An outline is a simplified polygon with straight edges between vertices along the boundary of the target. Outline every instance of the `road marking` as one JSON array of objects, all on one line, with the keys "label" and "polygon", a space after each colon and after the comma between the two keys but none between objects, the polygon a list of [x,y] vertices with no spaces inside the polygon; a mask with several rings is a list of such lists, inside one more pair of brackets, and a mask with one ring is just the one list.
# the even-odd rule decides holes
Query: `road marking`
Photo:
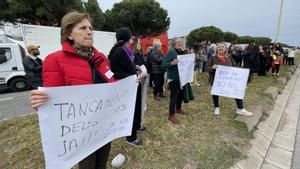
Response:
[{"label": "road marking", "polygon": [[0,99],[0,102],[3,101],[11,100],[15,98],[11,97],[10,98],[6,98]]}]

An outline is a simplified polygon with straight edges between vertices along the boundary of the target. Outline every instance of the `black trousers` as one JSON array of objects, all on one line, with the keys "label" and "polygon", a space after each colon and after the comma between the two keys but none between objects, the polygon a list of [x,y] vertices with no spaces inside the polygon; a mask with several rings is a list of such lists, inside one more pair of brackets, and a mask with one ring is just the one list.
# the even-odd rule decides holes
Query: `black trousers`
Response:
[{"label": "black trousers", "polygon": [[80,169],[106,169],[106,166],[107,162],[110,152],[111,147],[111,143],[109,141],[109,143],[105,145],[84,159],[78,164],[79,168]]},{"label": "black trousers", "polygon": [[294,58],[288,58],[288,64],[289,66],[294,65]]},{"label": "black trousers", "polygon": [[272,68],[272,72],[273,74],[276,70],[276,73],[279,73],[280,65],[281,64],[275,64],[274,68],[273,66]]},{"label": "black trousers", "polygon": [[149,87],[153,87],[153,74],[150,74],[149,77]]},{"label": "black trousers", "polygon": [[130,142],[136,140],[137,138],[137,130],[141,128],[141,101],[142,97],[141,88],[141,83],[140,85],[139,83],[137,92],[136,101],[134,115],[132,130],[132,131],[131,135],[126,137],[126,140]]},{"label": "black trousers", "polygon": [[242,66],[242,58],[237,58],[236,61],[237,66],[240,67]]},{"label": "black trousers", "polygon": [[[219,107],[219,96],[215,95],[212,96],[213,99],[214,107]],[[235,99],[238,109],[243,109],[244,108],[243,104],[243,100],[241,99]]]},{"label": "black trousers", "polygon": [[169,111],[169,115],[171,115],[175,114],[176,110],[180,110],[182,105],[183,97],[183,91],[184,90],[180,89],[180,84],[179,80],[174,80],[169,83],[170,91],[170,96]]},{"label": "black trousers", "polygon": [[164,77],[164,74],[162,73],[160,74],[153,74],[153,79],[154,83],[155,87],[154,85],[154,89],[153,93],[155,97],[156,96],[159,94],[163,94]]}]

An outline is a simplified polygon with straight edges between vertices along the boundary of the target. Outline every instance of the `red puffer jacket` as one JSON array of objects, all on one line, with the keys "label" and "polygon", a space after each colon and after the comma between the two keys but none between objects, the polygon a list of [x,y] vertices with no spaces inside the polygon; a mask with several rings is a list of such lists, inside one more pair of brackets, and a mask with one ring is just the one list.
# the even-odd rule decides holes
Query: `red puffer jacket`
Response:
[{"label": "red puffer jacket", "polygon": [[[57,51],[47,56],[43,64],[43,87],[67,86],[89,84],[93,84],[92,71],[89,62],[76,54],[74,49],[71,44],[66,41],[62,43],[62,50]],[[91,60],[95,60],[99,64],[95,64],[95,68],[105,79],[108,83],[116,81],[114,78],[112,73],[110,69],[109,62],[105,55],[101,53],[94,49],[94,54]]]}]

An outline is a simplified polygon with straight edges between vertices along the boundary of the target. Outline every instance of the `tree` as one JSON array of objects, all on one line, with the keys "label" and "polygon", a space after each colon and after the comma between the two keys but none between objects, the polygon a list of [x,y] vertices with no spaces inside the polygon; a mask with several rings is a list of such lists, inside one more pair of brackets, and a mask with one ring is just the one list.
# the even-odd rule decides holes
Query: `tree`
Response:
[{"label": "tree", "polygon": [[254,37],[254,42],[259,45],[270,45],[271,43],[272,39],[271,39],[267,37]]},{"label": "tree", "polygon": [[93,28],[96,30],[102,30],[103,27],[105,23],[105,18],[103,13],[97,1],[98,0],[87,0],[89,1],[84,3],[85,7],[85,11],[90,15],[93,20]]},{"label": "tree", "polygon": [[2,0],[0,5],[1,10],[0,14],[1,14],[0,21],[14,22],[32,24],[38,24],[51,26],[56,25],[60,25],[61,18],[68,12],[74,10],[83,11],[83,5],[81,0],[25,0],[22,1],[18,0]]},{"label": "tree", "polygon": [[250,36],[239,36],[238,39],[238,43],[243,44],[248,44],[254,42],[255,42],[254,38]]},{"label": "tree", "polygon": [[36,10],[38,6],[41,6],[41,2],[38,2],[34,0],[25,1],[11,0],[5,0],[1,2],[1,7],[0,5],[1,11],[1,21],[16,22],[25,23],[29,23],[34,20],[38,21],[43,19],[36,16],[35,17]]},{"label": "tree", "polygon": [[241,36],[239,37],[238,38],[238,43],[244,44],[248,44],[253,42],[257,44],[258,45],[270,45],[272,40],[273,39],[271,39],[267,37],[259,37],[245,36]]},{"label": "tree", "polygon": [[35,13],[39,16],[41,16],[47,18],[47,22],[46,24],[50,26],[59,26],[62,18],[68,12],[76,10],[77,11],[83,11],[83,5],[81,1],[82,0],[43,0],[43,6],[40,7],[36,10],[39,12]]},{"label": "tree", "polygon": [[198,44],[204,41],[208,42],[209,41],[213,43],[219,42],[224,40],[224,34],[222,30],[216,27],[212,26],[206,26],[208,27],[203,27],[193,30],[188,34],[187,39],[187,45],[196,49],[198,48]]},{"label": "tree", "polygon": [[224,35],[224,41],[227,42],[236,43],[238,39],[238,35],[234,33],[230,32],[225,32]]},{"label": "tree", "polygon": [[139,37],[144,37],[155,36],[167,31],[169,27],[170,23],[170,19],[166,10],[160,7],[160,4],[154,0],[124,0],[119,3],[115,3],[112,9],[105,12],[106,24],[105,22],[104,30],[110,31],[114,31],[121,27],[128,27],[131,31],[135,37],[136,43]]}]

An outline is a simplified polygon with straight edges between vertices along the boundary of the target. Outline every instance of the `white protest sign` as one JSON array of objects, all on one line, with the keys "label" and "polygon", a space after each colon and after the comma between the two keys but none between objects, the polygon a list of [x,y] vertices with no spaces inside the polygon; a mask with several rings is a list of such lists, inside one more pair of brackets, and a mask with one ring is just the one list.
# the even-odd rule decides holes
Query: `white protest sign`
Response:
[{"label": "white protest sign", "polygon": [[140,83],[141,83],[141,100],[142,98],[141,103],[141,122],[143,122],[145,112],[147,108],[147,84],[146,80],[149,78],[147,78],[143,79]]},{"label": "white protest sign", "polygon": [[178,66],[179,76],[181,84],[181,88],[182,87],[186,84],[193,81],[194,70],[195,54],[186,54],[184,55],[177,55],[177,57],[179,61]]},{"label": "white protest sign", "polygon": [[243,99],[245,94],[245,91],[249,74],[249,69],[245,69],[218,65],[215,75],[214,82],[212,87],[211,94],[214,95],[223,96],[233,98]]},{"label": "white protest sign", "polygon": [[48,93],[50,99],[46,104],[40,107],[38,111],[40,128],[46,165],[46,169],[69,169],[93,152],[109,142],[117,138],[130,135],[132,128],[136,96],[137,90],[136,77],[135,75],[114,83],[110,83],[90,85],[70,86],[46,88],[38,88]]},{"label": "white protest sign", "polygon": [[[147,77],[146,77],[140,81],[141,89],[141,100],[142,98],[141,103],[141,120],[143,123],[144,116],[145,110],[146,112],[147,104],[147,82],[146,84]],[[145,65],[141,65],[139,69],[141,72],[142,73],[148,73],[147,71],[147,67],[146,69]]]},{"label": "white protest sign", "polygon": [[141,65],[140,68],[141,71],[145,73],[147,73],[147,69],[146,69],[145,65]]}]

